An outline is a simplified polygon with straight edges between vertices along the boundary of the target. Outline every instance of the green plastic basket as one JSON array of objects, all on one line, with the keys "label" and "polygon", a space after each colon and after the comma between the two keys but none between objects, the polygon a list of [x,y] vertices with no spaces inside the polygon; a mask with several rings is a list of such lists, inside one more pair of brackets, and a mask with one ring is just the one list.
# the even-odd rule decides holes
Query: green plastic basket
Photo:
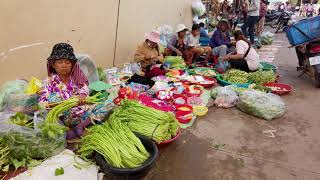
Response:
[{"label": "green plastic basket", "polygon": [[261,68],[262,70],[266,71],[271,70],[275,71],[279,68],[278,67],[272,64],[265,62],[260,62]]},{"label": "green plastic basket", "polygon": [[238,87],[244,88],[248,88],[251,83],[252,85],[252,81],[248,81],[248,83],[242,84],[231,83],[222,79],[222,75],[220,74],[218,75],[216,76],[218,77],[216,77],[220,85],[221,84],[223,86],[232,85],[236,85]]}]

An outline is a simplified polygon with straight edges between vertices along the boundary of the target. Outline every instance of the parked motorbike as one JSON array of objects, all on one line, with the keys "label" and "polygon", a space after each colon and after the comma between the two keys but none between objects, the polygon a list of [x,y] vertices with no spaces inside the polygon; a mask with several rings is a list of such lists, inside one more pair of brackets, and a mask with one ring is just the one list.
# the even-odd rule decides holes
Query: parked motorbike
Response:
[{"label": "parked motorbike", "polygon": [[287,11],[283,11],[280,16],[276,25],[276,29],[275,33],[277,33],[281,30],[284,30],[289,24],[289,22],[292,23],[294,22],[290,22],[291,18],[293,14],[294,13]]},{"label": "parked motorbike", "polygon": [[276,27],[277,23],[279,18],[282,13],[274,10],[270,11],[269,10],[265,16],[265,25],[268,25],[274,28]]},{"label": "parked motorbike", "polygon": [[302,73],[299,77],[305,74],[309,75],[310,77],[315,79],[315,84],[317,88],[320,88],[320,40],[316,40],[307,43],[303,45],[297,46],[295,48],[296,52],[299,62],[299,67],[297,67],[297,71],[302,71]]}]

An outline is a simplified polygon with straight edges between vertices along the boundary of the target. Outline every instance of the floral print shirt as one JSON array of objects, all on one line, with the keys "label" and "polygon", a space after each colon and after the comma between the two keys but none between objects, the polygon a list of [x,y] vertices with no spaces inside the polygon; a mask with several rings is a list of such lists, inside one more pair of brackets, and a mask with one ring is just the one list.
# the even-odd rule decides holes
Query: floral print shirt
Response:
[{"label": "floral print shirt", "polygon": [[[64,84],[60,79],[58,75],[53,75],[48,78],[45,86],[41,92],[39,101],[40,105],[44,106],[44,107],[51,103],[54,103],[59,102],[63,100],[66,100],[74,96],[85,97],[89,95],[89,90],[87,85],[82,86],[81,88],[76,85],[72,80],[69,80],[68,84]],[[82,106],[77,106],[73,108],[68,111],[65,111],[63,115],[63,120],[66,126],[75,126],[88,118],[88,107],[85,105]]]}]

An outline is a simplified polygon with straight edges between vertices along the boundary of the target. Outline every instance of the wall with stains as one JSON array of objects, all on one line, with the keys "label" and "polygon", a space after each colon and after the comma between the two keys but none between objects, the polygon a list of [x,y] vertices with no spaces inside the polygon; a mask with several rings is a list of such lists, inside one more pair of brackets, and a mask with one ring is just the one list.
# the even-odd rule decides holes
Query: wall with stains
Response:
[{"label": "wall with stains", "polygon": [[96,61],[97,65],[104,67],[111,67],[113,64],[120,65],[131,60],[137,44],[143,41],[145,33],[150,31],[158,25],[167,24],[174,26],[178,23],[185,23],[190,25],[192,19],[190,6],[191,0],[163,0],[159,1],[149,0],[121,0],[120,3],[118,36],[117,45],[115,50],[118,8],[118,0],[31,0],[27,1],[15,0],[0,0],[0,84],[8,80],[24,77],[28,77],[32,75],[40,78],[44,78],[46,74],[46,59],[50,54],[52,46],[58,42],[68,42],[73,45],[76,52],[81,53],[87,53]]}]

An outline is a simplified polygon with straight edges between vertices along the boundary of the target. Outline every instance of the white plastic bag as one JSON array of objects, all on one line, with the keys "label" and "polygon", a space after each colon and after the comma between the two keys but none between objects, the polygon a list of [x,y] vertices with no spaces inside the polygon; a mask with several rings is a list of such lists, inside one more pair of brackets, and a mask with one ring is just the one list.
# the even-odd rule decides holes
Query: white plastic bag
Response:
[{"label": "white plastic bag", "polygon": [[240,110],[244,112],[255,116],[261,118],[268,120],[272,120],[272,119],[281,117],[285,112],[285,104],[280,97],[280,96],[274,94],[261,92],[260,91],[252,90],[248,90],[243,92],[239,94],[239,100],[237,106]]},{"label": "white plastic bag", "polygon": [[206,11],[206,7],[204,5],[201,0],[193,0],[192,3],[192,8],[194,15],[196,15],[200,16],[204,15]]},{"label": "white plastic bag", "polygon": [[[93,165],[83,168],[77,168],[76,162],[83,164],[87,164],[83,160],[75,156],[75,154],[71,151],[66,149],[59,154],[45,161],[38,166],[34,168],[30,169],[14,178],[11,179],[16,180],[76,180],[94,180],[98,179],[98,170],[97,166]],[[55,169],[61,167],[64,169],[64,174],[59,176],[55,176]]]},{"label": "white plastic bag", "polygon": [[89,55],[85,54],[76,54],[77,59],[78,59],[77,63],[78,63],[81,69],[86,76],[90,84],[91,83],[97,81],[99,81],[99,74],[95,63],[94,62],[94,61]]},{"label": "white plastic bag", "polygon": [[224,87],[216,87],[216,88],[212,90],[211,95],[215,100],[214,103],[217,107],[229,108],[235,106],[238,100],[238,96],[236,92],[231,88],[233,87],[226,86]]}]

